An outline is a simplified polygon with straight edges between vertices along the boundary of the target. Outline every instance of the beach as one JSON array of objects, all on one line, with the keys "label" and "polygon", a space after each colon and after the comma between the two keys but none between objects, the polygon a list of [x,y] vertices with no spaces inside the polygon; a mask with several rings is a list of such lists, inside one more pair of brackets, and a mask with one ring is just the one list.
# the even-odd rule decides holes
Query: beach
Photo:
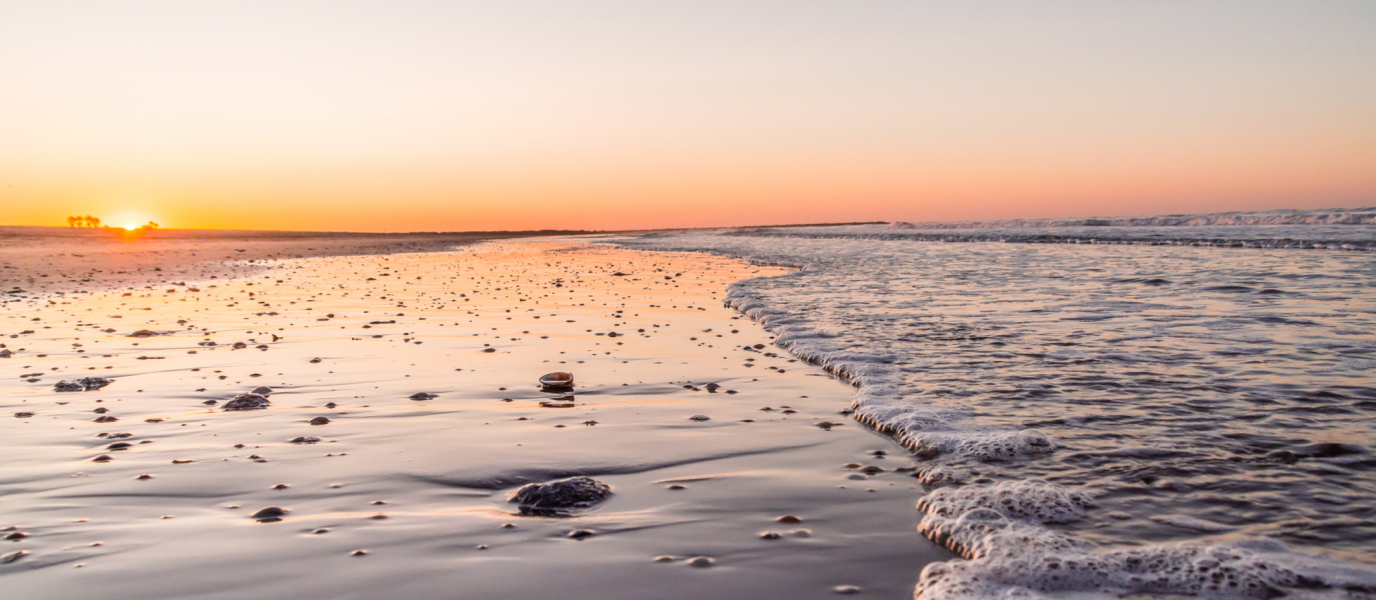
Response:
[{"label": "beach", "polygon": [[[66,289],[27,283],[59,277],[68,270],[4,250],[7,263],[23,268],[26,293],[9,295],[0,320],[5,348],[0,446],[8,460],[0,478],[0,526],[4,528],[0,582],[19,598],[65,598],[84,594],[149,598],[597,597],[601,598],[830,597],[842,592],[908,597],[923,566],[952,556],[916,533],[917,461],[905,448],[844,415],[854,388],[777,348],[769,332],[723,303],[729,283],[794,271],[697,253],[637,251],[561,239],[483,242],[436,251],[287,258],[284,250],[236,240],[246,258],[224,271],[222,241],[184,242],[181,257],[212,255],[216,262],[180,262],[175,270],[75,283]],[[507,497],[520,486],[585,475],[611,488],[607,499],[553,516],[526,514]],[[536,378],[556,370],[574,374],[576,385],[568,394],[541,390]],[[225,411],[226,403],[261,386],[267,408]],[[112,380],[92,391],[58,392],[55,385],[87,376]]]}]

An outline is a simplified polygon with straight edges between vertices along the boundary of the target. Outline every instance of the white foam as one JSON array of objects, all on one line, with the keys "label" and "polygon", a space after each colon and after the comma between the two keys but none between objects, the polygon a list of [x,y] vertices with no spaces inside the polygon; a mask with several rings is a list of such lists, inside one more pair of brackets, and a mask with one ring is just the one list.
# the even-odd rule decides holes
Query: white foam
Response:
[{"label": "white foam", "polygon": [[920,500],[917,507],[925,512],[919,531],[967,560],[930,563],[922,572],[914,597],[950,599],[1037,598],[1063,592],[1091,592],[1109,594],[1178,594],[1220,598],[1271,598],[1283,589],[1303,586],[1376,590],[1376,573],[1293,552],[1277,541],[1257,540],[1215,545],[1189,544],[1161,544],[1119,549],[1101,549],[1046,528],[1045,524],[1080,520],[1091,501],[1082,494],[1053,483],[1032,479],[993,485],[938,489]]}]

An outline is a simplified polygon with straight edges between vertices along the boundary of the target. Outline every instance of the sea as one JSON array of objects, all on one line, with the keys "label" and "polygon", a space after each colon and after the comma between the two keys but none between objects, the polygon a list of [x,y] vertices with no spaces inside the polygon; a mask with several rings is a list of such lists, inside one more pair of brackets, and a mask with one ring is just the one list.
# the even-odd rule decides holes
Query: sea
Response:
[{"label": "sea", "polygon": [[733,283],[725,302],[770,330],[784,350],[824,368],[856,388],[850,405],[835,408],[910,450],[919,459],[918,532],[960,557],[925,567],[916,594],[936,598],[1022,598],[1076,595],[1194,595],[1208,597],[1370,597],[1376,590],[1376,252],[1376,208],[1119,218],[734,229],[655,233],[609,240],[627,248],[711,253],[795,268],[787,274]]}]

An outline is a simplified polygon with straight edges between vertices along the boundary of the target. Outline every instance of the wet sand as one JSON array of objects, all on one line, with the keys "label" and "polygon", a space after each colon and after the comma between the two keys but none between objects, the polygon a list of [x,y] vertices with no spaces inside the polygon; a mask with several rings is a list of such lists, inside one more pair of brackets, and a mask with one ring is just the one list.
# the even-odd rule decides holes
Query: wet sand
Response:
[{"label": "wet sand", "polygon": [[254,276],[270,269],[269,261],[299,258],[445,251],[481,240],[531,236],[530,232],[375,234],[308,232],[161,230],[135,235],[116,229],[0,226],[0,294],[11,297],[29,294],[78,293],[113,288],[138,288],[203,280]]},{"label": "wet sand", "polygon": [[[87,596],[158,598],[499,598],[555,596],[579,598],[829,598],[848,585],[877,597],[909,597],[923,565],[951,557],[916,533],[914,461],[906,450],[840,414],[853,391],[818,368],[790,359],[761,328],[721,304],[729,282],[786,271],[698,254],[636,252],[560,241],[485,242],[458,251],[270,260],[252,277],[193,280],[149,289],[12,297],[0,311],[0,335],[13,357],[0,360],[0,449],[7,458],[0,476],[0,527],[28,535],[1,544],[0,584],[23,599]],[[522,516],[506,497],[520,485],[585,474],[612,487],[611,498],[565,517]],[[572,408],[546,408],[536,378],[557,369],[577,376]],[[261,385],[272,388],[268,410],[225,412],[218,406]],[[115,380],[99,391],[56,393],[53,384],[91,375]],[[268,506],[288,509],[280,522],[259,523],[251,515]],[[865,475],[855,465],[882,468]],[[291,443],[313,435],[319,443]]]}]

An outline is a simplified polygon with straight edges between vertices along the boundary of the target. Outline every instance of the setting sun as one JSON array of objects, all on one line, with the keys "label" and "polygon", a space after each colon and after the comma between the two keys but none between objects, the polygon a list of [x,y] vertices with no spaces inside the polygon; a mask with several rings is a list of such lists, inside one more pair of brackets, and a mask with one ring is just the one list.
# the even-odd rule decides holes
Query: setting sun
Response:
[{"label": "setting sun", "polygon": [[126,224],[122,227],[126,230],[132,231],[133,230],[137,228],[137,226],[133,224]]}]

